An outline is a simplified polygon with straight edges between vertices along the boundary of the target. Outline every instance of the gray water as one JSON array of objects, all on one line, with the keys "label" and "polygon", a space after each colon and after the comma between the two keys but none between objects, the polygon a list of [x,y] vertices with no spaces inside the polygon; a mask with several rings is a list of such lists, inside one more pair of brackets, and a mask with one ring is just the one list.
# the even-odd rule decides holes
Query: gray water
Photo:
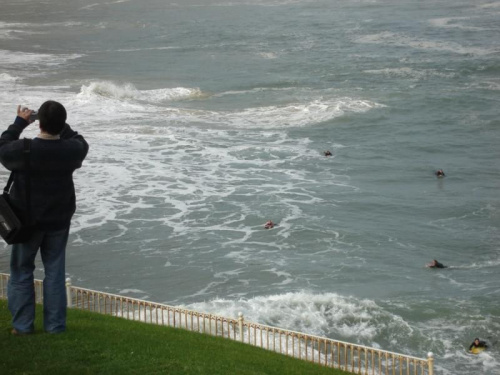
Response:
[{"label": "gray water", "polygon": [[[476,335],[494,344],[500,337],[500,215],[499,185],[500,127],[500,1],[328,1],[324,0],[194,1],[175,3],[167,0],[46,2],[2,0],[0,16],[0,113],[5,128],[13,121],[18,103],[36,108],[48,98],[62,102],[69,111],[68,122],[88,139],[91,149],[83,168],[75,172],[78,200],[67,256],[67,273],[75,285],[231,316],[242,311],[249,320],[423,357],[429,350],[435,354],[438,374],[500,374],[500,353],[498,345],[475,357],[465,351]],[[0,244],[0,272],[8,272],[10,249]],[[450,267],[441,271],[426,268],[424,264],[435,258]],[[262,228],[267,219],[279,224],[272,230]],[[447,177],[438,180],[433,173],[442,167]],[[37,135],[35,123],[26,134]],[[41,262],[36,277],[43,277]],[[0,171],[3,182],[9,174]]]}]

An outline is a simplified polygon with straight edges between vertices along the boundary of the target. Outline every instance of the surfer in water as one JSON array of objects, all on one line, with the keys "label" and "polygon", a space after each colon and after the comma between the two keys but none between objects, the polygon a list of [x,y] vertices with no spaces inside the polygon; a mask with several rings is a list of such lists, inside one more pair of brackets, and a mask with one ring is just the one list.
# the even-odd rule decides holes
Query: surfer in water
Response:
[{"label": "surfer in water", "polygon": [[265,229],[271,229],[276,225],[270,220],[268,220],[264,226]]},{"label": "surfer in water", "polygon": [[445,266],[441,263],[435,259],[430,262],[431,263],[426,264],[426,267],[431,268],[447,268],[447,266]]},{"label": "surfer in water", "polygon": [[445,177],[445,174],[443,170],[441,169],[439,169],[439,170],[435,172],[435,174],[438,178]]},{"label": "surfer in water", "polygon": [[470,351],[474,348],[483,348],[485,349],[489,347],[485,341],[481,341],[479,338],[475,338],[471,345],[469,347],[469,351]]},{"label": "surfer in water", "polygon": [[332,153],[328,150],[326,151],[324,151],[324,155],[328,157],[328,156],[332,156]]}]

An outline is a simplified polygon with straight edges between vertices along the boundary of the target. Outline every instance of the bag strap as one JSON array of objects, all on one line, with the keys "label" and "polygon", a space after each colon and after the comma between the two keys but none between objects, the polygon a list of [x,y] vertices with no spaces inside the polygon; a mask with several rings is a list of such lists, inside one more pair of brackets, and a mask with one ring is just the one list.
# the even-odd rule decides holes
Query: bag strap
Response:
[{"label": "bag strap", "polygon": [[[31,177],[30,179],[31,171],[30,161],[31,143],[31,139],[24,138],[24,142],[23,157],[25,164],[26,168],[26,172],[25,187],[26,197],[27,217],[30,218],[31,216]],[[14,173],[16,172],[11,172],[7,184],[3,189],[4,194],[8,194],[14,179]]]},{"label": "bag strap", "polygon": [[23,155],[26,167],[25,189],[26,193],[26,206],[27,216],[28,220],[31,220],[31,168],[30,161],[31,143],[31,139],[24,138],[24,148]]},{"label": "bag strap", "polygon": [[8,194],[11,186],[13,182],[13,172],[11,172],[7,183],[3,190],[4,195],[5,194]]}]

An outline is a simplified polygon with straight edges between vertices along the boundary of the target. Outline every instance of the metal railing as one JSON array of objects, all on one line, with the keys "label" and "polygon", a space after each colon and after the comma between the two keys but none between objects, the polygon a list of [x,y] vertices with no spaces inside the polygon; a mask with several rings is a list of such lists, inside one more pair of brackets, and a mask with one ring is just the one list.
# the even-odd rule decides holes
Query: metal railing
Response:
[{"label": "metal railing", "polygon": [[[434,375],[434,361],[432,353],[428,353],[428,358],[424,359],[326,338],[274,327],[252,322],[245,321],[242,313],[235,319],[190,310],[93,290],[73,286],[68,278],[66,284],[68,307],[105,314],[152,324],[168,326],[221,337],[243,342],[258,347],[319,364],[328,367],[340,369],[351,373],[367,375]],[[9,275],[0,273],[0,298],[6,298],[6,289]],[[43,282],[35,279],[36,302],[43,303]]]}]

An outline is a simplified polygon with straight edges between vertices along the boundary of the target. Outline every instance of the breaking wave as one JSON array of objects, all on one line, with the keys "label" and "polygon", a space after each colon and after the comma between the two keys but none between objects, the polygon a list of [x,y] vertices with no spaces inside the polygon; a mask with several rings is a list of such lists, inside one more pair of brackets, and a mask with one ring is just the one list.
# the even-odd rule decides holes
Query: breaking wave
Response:
[{"label": "breaking wave", "polygon": [[107,81],[97,81],[81,87],[79,96],[84,98],[99,97],[122,100],[130,100],[128,99],[157,103],[165,101],[170,101],[188,99],[194,98],[202,96],[202,91],[198,88],[187,88],[181,87],[150,90],[138,90],[133,84],[129,83],[122,84],[122,85]]},{"label": "breaking wave", "polygon": [[[378,347],[383,336],[397,334],[401,340],[400,344],[404,343],[412,332],[412,328],[402,318],[387,311],[372,300],[341,296],[335,293],[314,294],[303,291],[299,292],[235,300],[217,299],[206,302],[192,304],[186,307],[196,310],[208,312],[228,317],[237,317],[239,312],[243,312],[245,319],[251,321],[301,332],[338,339],[362,341],[367,344]],[[394,341],[398,342],[398,337],[394,337]]]}]

